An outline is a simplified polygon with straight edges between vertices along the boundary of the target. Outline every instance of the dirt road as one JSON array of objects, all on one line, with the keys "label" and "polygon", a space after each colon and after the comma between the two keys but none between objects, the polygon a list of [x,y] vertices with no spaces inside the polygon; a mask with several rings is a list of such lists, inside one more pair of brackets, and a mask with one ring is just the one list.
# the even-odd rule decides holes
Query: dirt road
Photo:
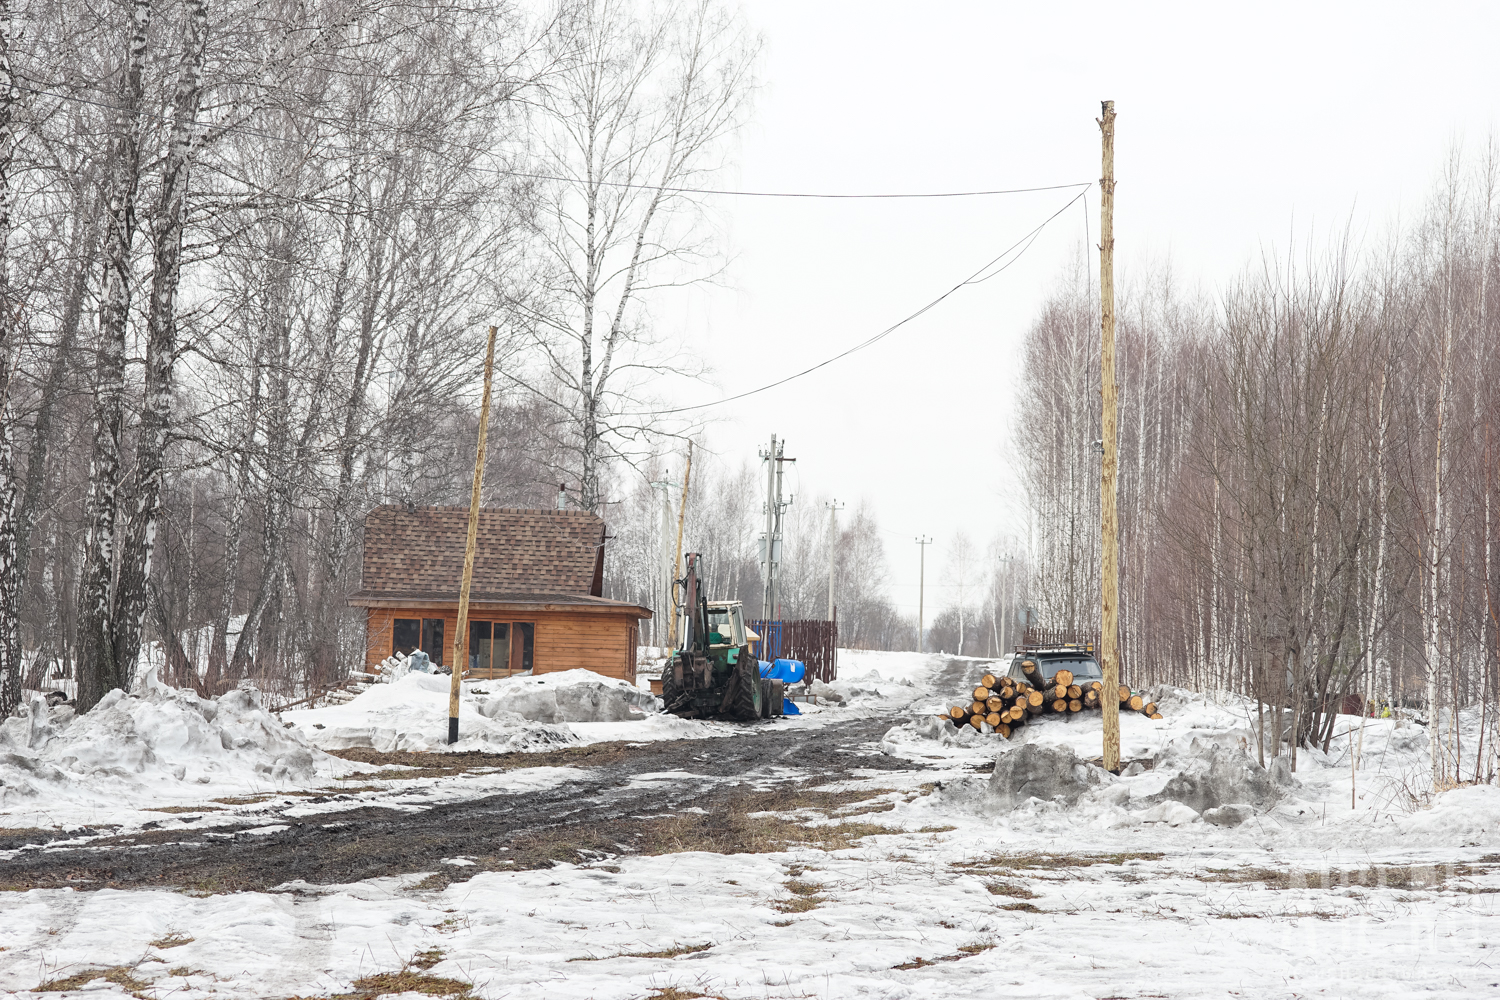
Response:
[{"label": "dirt road", "polygon": [[[369,806],[299,818],[283,815],[290,808],[329,801],[338,795],[275,800],[210,828],[146,830],[128,835],[92,837],[83,846],[42,847],[55,833],[15,831],[0,848],[28,847],[0,860],[0,888],[60,887],[101,888],[174,887],[203,891],[262,890],[295,881],[328,884],[438,870],[442,884],[478,870],[544,867],[558,861],[606,863],[613,853],[671,849],[744,849],[768,836],[797,836],[785,823],[773,830],[747,817],[808,807],[830,809],[850,800],[807,790],[851,776],[854,771],[919,771],[922,764],[880,753],[879,739],[904,713],[893,712],[805,730],[753,723],[742,736],[646,743],[612,743],[525,754],[349,753],[345,755],[372,764],[417,767],[424,776],[456,775],[463,771],[559,766],[578,768],[578,778],[544,788],[413,807],[397,793]],[[939,677],[939,689],[959,691],[972,683],[973,661],[950,661]],[[473,866],[443,867],[444,858],[474,859]],[[669,780],[637,781],[640,775],[680,772]],[[390,770],[381,777],[406,777],[415,772]]]}]

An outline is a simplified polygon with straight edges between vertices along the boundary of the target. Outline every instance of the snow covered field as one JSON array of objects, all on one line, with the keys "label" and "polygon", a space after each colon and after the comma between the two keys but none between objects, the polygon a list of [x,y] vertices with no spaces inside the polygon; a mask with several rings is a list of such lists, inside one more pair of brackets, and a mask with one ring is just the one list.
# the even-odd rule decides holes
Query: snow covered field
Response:
[{"label": "snow covered field", "polygon": [[[815,728],[885,712],[886,737],[864,748],[835,786],[846,804],[791,814],[812,827],[863,824],[849,843],[727,855],[697,851],[599,856],[532,871],[487,870],[477,857],[433,857],[430,871],[339,885],[287,884],[276,891],[199,895],[152,889],[37,889],[0,895],[0,988],[21,991],[114,969],[89,985],[88,996],[244,997],[430,995],[447,979],[476,997],[632,998],[654,996],[927,998],[960,996],[1225,997],[1470,995],[1500,990],[1494,928],[1500,925],[1500,788],[1468,786],[1429,796],[1423,729],[1369,719],[1358,774],[1349,767],[1360,720],[1343,718],[1329,756],[1303,753],[1295,776],[1246,770],[1247,710],[1238,702],[1164,691],[1161,721],[1123,716],[1124,758],[1154,764],[1129,774],[1023,784],[1023,761],[1098,755],[1099,717],[1041,718],[1012,742],[960,735],[931,716],[984,670],[984,661],[844,651],[837,688],[845,700],[771,725]],[[202,768],[213,784],[221,754],[243,754],[263,785],[314,786],[355,765],[318,752],[316,743],[338,731],[424,730],[434,708],[416,696],[409,711],[370,692],[340,708],[285,714],[296,728],[259,728],[268,749],[232,748],[254,711],[220,703],[209,728],[150,743],[159,764],[121,755],[119,774],[87,777],[90,793],[177,802],[175,767]],[[570,741],[727,736],[725,724],[649,719],[578,723],[510,721],[498,706],[467,724],[566,728]],[[555,780],[564,767],[426,780],[404,806]],[[110,743],[102,725],[72,751],[46,759],[66,775],[104,767]],[[142,733],[170,696],[158,692],[128,714]],[[1071,805],[1012,794],[1018,788],[1055,792]],[[64,779],[29,777],[43,799]],[[12,719],[3,733],[15,751],[21,727]],[[0,825],[20,826],[7,798]],[[483,697],[519,706],[492,686]],[[1261,800],[1237,812],[1235,794]],[[204,751],[216,724],[221,750]]]}]

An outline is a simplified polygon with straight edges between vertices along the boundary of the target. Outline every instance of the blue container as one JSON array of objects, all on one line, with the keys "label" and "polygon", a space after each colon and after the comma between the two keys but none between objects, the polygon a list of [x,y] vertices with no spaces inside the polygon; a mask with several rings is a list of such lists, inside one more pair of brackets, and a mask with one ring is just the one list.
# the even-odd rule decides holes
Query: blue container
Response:
[{"label": "blue container", "polygon": [[804,679],[806,671],[805,664],[801,661],[784,658],[780,658],[775,661],[768,676],[782,680],[788,684],[795,684],[800,682]]}]

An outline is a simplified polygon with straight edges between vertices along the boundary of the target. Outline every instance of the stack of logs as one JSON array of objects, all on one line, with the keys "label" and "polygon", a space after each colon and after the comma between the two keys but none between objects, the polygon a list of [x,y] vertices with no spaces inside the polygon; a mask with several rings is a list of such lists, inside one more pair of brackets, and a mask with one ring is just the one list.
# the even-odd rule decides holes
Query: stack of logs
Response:
[{"label": "stack of logs", "polygon": [[[1092,681],[1077,685],[1071,670],[1058,670],[1051,678],[1044,678],[1041,666],[1029,658],[1021,664],[1028,681],[1016,681],[1009,677],[1000,678],[986,673],[972,693],[973,700],[969,705],[951,707],[946,717],[955,727],[970,726],[981,733],[996,733],[1006,738],[1033,716],[1044,714],[1068,714],[1100,710],[1103,696],[1103,682]],[[1120,685],[1117,693],[1120,709],[1137,712],[1152,719],[1162,719],[1155,702],[1148,702],[1125,685]]]}]

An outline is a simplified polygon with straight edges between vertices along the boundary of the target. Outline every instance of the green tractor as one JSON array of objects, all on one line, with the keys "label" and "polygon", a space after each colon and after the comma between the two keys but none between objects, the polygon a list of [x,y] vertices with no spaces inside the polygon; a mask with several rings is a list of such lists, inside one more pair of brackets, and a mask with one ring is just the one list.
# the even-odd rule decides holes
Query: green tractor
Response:
[{"label": "green tractor", "polygon": [[699,576],[700,554],[690,553],[685,556],[686,575],[674,585],[674,593],[680,588],[679,619],[680,645],[663,667],[662,686],[664,711],[688,718],[724,718],[745,721],[782,714],[785,682],[762,677],[758,659],[751,653],[749,642],[752,637],[745,627],[741,601],[707,601]]}]

